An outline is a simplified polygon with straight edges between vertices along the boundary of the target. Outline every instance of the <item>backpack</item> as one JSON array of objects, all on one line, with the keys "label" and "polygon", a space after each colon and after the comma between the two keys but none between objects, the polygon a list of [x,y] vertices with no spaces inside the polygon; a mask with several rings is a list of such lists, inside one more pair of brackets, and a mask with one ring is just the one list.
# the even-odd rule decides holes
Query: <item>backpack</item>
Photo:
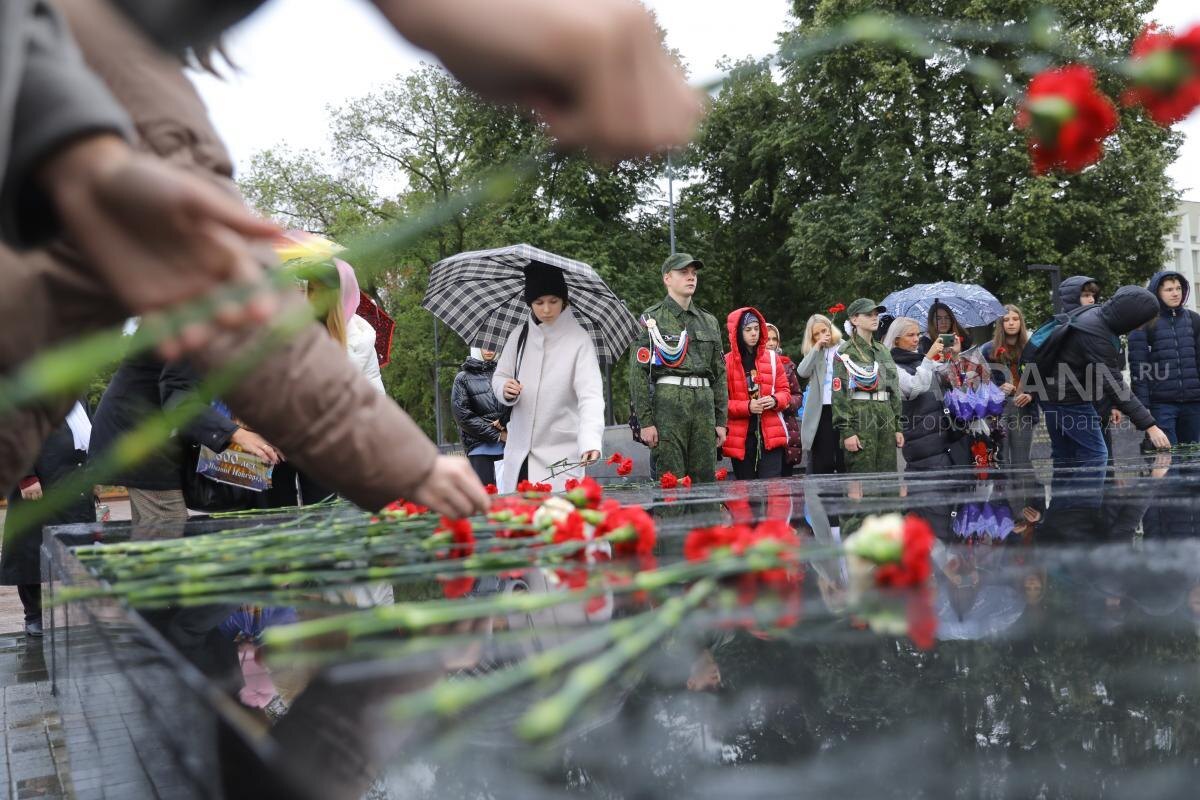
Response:
[{"label": "backpack", "polygon": [[1099,306],[1084,306],[1067,313],[1057,315],[1034,332],[1029,342],[1033,347],[1032,362],[1044,380],[1048,380],[1047,376],[1053,376],[1064,344],[1069,333],[1075,326],[1075,322],[1083,312],[1100,307]]}]

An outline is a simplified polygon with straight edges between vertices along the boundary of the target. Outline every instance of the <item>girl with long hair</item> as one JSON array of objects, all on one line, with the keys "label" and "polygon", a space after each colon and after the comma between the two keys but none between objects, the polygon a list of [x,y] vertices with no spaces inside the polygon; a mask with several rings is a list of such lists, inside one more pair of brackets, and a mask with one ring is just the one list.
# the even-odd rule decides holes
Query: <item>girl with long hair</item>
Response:
[{"label": "girl with long hair", "polygon": [[833,426],[832,405],[833,361],[842,339],[841,333],[829,318],[820,314],[814,314],[807,320],[801,349],[802,359],[797,368],[797,375],[808,382],[803,406],[801,425],[801,437],[804,450],[809,453],[808,474],[824,474],[844,472],[843,452]]},{"label": "girl with long hair", "polygon": [[1037,406],[1031,393],[1021,390],[1021,375],[1030,336],[1023,313],[1017,305],[1006,304],[1004,316],[996,323],[994,337],[980,348],[980,353],[991,372],[993,382],[1000,387],[1006,396],[1004,411],[998,424],[1003,432],[997,458],[1000,466],[1011,468],[1029,467],[1034,426],[1039,416]]}]

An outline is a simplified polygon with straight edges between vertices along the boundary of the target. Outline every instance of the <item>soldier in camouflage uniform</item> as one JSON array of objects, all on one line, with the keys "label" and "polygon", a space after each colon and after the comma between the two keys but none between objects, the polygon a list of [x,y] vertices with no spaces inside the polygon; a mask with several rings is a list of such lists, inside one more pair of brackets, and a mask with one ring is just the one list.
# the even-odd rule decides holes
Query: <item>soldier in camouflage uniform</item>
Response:
[{"label": "soldier in camouflage uniform", "polygon": [[715,317],[692,303],[702,262],[685,253],[676,253],[663,262],[662,273],[668,296],[642,314],[643,329],[630,363],[630,393],[644,441],[650,446],[655,476],[670,472],[678,477],[689,476],[698,483],[715,481],[716,452],[725,439],[727,415],[727,390],[721,329]]},{"label": "soldier in camouflage uniform", "polygon": [[879,313],[885,309],[867,298],[858,298],[846,309],[853,329],[847,340],[840,345],[833,363],[832,398],[833,425],[844,450],[847,473],[898,472],[897,449],[904,446],[900,420],[902,403],[899,387],[897,368],[887,348],[872,337],[879,324]]}]

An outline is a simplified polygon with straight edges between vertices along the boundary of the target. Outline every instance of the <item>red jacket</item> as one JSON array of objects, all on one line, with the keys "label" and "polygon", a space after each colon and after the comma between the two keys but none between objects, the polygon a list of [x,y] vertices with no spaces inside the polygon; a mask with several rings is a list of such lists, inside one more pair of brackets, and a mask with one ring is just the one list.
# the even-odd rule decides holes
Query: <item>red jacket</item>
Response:
[{"label": "red jacket", "polygon": [[762,334],[756,349],[755,363],[756,377],[760,397],[774,396],[777,407],[761,414],[761,433],[763,449],[770,450],[786,447],[788,440],[786,426],[782,412],[788,408],[791,400],[787,371],[782,360],[766,348],[766,320],[756,309],[747,307],[732,311],[726,319],[731,351],[725,355],[728,390],[728,434],[722,449],[723,454],[733,459],[744,459],[748,429],[752,416],[756,421],[759,415],[751,415],[749,408],[750,396],[738,346],[740,332],[738,323],[747,310],[757,316]]}]

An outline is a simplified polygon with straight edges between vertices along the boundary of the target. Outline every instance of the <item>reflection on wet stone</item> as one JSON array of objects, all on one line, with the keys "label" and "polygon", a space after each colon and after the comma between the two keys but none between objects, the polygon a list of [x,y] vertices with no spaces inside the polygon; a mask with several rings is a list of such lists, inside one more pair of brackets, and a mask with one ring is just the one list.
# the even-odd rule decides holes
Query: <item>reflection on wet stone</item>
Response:
[{"label": "reflection on wet stone", "polygon": [[[501,613],[415,628],[379,623],[360,636],[331,631],[277,651],[257,646],[265,629],[294,622],[376,614],[350,604],[360,594],[330,591],[330,579],[125,606],[100,595],[55,608],[51,669],[63,701],[65,736],[76,768],[75,752],[104,754],[76,783],[132,781],[170,797],[768,797],[779,796],[1190,797],[1200,744],[1194,720],[1200,719],[1200,502],[1194,490],[1200,457],[1179,455],[1120,460],[1112,472],[1084,464],[976,476],[975,471],[726,483],[682,489],[612,488],[608,497],[648,507],[659,530],[655,556],[660,568],[683,561],[684,538],[691,529],[787,518],[808,554],[795,583],[795,605],[738,610],[736,583],[722,583],[641,655],[618,668],[549,741],[530,742],[518,734],[531,707],[562,690],[569,669],[636,637],[683,595],[682,586],[660,596],[612,590],[567,603]],[[872,516],[897,511],[918,517],[935,535],[928,590],[862,594],[841,544]],[[183,536],[239,537],[287,521],[297,541],[366,519],[342,506],[303,517],[193,520]],[[471,585],[468,599],[542,598],[564,590],[553,570],[495,570]],[[101,533],[110,544],[130,539],[127,526],[61,528],[49,544],[56,588],[96,582],[69,550]],[[380,614],[442,597],[444,587],[426,575],[389,577],[397,603]],[[453,714],[462,695],[438,694],[438,687],[486,686],[503,689]],[[538,672],[555,654],[571,651],[564,664]],[[399,563],[381,551],[374,565]]]}]

